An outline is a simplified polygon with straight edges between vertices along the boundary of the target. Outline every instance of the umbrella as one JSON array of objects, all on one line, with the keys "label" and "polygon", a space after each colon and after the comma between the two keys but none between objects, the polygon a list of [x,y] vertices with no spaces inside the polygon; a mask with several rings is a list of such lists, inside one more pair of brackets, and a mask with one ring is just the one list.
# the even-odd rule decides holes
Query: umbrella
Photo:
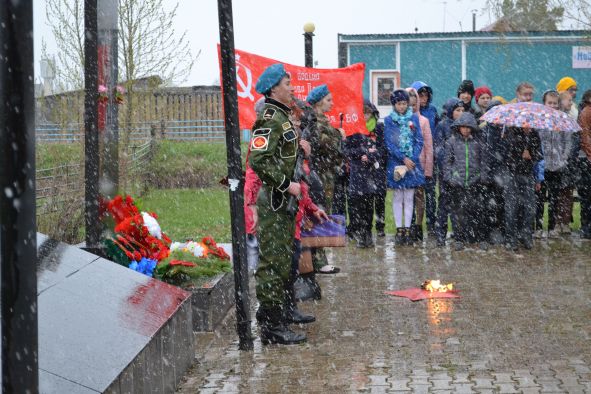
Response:
[{"label": "umbrella", "polygon": [[566,132],[573,132],[580,131],[581,128],[576,121],[569,117],[565,112],[559,111],[538,103],[530,102],[515,103],[495,106],[483,115],[480,119],[495,124],[510,127],[516,127],[531,128],[543,130],[550,130]]}]

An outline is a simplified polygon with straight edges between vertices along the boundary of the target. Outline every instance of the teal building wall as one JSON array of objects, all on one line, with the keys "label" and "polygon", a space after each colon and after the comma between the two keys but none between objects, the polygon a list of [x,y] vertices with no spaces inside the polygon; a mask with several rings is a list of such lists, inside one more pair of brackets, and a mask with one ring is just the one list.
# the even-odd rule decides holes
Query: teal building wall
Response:
[{"label": "teal building wall", "polygon": [[359,62],[366,63],[366,79],[363,86],[365,96],[370,97],[370,70],[394,70],[400,72],[401,87],[406,87],[416,80],[421,80],[429,84],[434,90],[434,103],[439,109],[447,98],[456,96],[457,87],[464,77],[473,80],[475,86],[486,85],[490,87],[494,95],[500,95],[509,100],[515,97],[515,88],[521,81],[528,81],[536,87],[534,100],[539,101],[544,90],[554,88],[559,79],[565,76],[572,76],[578,83],[579,92],[577,100],[581,97],[583,91],[591,88],[591,68],[573,68],[572,60],[573,46],[591,46],[591,34],[586,31],[559,31],[553,32],[504,33],[484,32],[450,33],[355,35],[339,34],[339,67]]}]

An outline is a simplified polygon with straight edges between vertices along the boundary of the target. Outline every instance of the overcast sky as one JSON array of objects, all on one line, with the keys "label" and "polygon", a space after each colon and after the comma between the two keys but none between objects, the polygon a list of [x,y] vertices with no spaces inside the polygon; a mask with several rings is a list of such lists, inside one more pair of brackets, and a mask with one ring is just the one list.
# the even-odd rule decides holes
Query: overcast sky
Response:
[{"label": "overcast sky", "polygon": [[[318,62],[317,67],[326,68],[337,67],[337,34],[398,33],[412,33],[417,27],[419,32],[441,32],[468,31],[472,29],[472,9],[477,11],[476,29],[479,29],[491,23],[493,16],[483,10],[485,0],[300,0],[292,1],[262,0],[233,0],[235,40],[236,48],[289,63],[303,65],[304,55],[303,25],[307,22],[313,22],[316,27],[314,42],[314,60]],[[179,0],[178,14],[175,23],[177,32],[187,31],[193,53],[202,52],[189,78],[180,85],[211,85],[219,79],[216,45],[219,41],[217,0]],[[47,41],[50,54],[57,50],[45,17],[45,0],[34,0],[35,23],[35,69],[38,77],[41,42],[42,36]],[[166,6],[173,6],[178,0],[165,0]]]}]

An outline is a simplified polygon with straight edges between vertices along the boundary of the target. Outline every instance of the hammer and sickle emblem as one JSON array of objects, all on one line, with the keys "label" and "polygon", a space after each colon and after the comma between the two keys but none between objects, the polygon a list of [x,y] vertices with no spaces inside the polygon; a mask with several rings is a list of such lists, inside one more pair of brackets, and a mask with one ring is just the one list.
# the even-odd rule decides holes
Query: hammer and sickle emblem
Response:
[{"label": "hammer and sickle emblem", "polygon": [[254,97],[251,93],[252,87],[252,77],[251,70],[246,67],[242,67],[245,71],[246,75],[246,85],[239,72],[241,65],[240,63],[235,63],[237,64],[236,71],[237,82],[240,88],[237,93],[239,97],[244,98],[248,98],[252,101],[254,101]]}]

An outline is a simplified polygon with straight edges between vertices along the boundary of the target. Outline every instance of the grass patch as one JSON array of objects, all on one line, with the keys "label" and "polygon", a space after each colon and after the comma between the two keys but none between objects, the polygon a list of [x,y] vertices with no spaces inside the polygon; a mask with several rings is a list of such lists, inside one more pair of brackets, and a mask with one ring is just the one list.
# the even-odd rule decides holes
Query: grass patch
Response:
[{"label": "grass patch", "polygon": [[[227,189],[217,187],[204,189],[185,189],[151,190],[144,196],[137,201],[142,210],[153,211],[159,215],[159,222],[166,233],[174,240],[183,241],[188,238],[200,238],[210,234],[217,242],[231,242],[231,230],[228,193]],[[392,234],[396,232],[392,211],[392,191],[388,191],[386,202],[386,233]],[[572,228],[576,231],[580,226],[579,212],[580,204],[575,202],[573,213],[575,220]]]},{"label": "grass patch", "polygon": [[42,169],[55,167],[67,164],[74,164],[78,163],[83,164],[84,158],[83,145],[79,143],[70,143],[66,144],[58,143],[38,143],[36,146],[36,169]]},{"label": "grass patch", "polygon": [[207,189],[185,189],[151,190],[145,195],[137,200],[137,204],[140,210],[155,212],[158,216],[158,222],[165,233],[173,240],[181,242],[189,238],[198,239],[210,235],[218,242],[231,242],[231,229],[228,190],[223,188],[209,188]]},{"label": "grass patch", "polygon": [[[148,183],[150,187],[159,188],[204,188],[218,185],[219,181],[227,174],[226,143],[204,143],[169,141],[159,141],[154,158],[148,168]],[[246,153],[246,145],[242,144],[241,150],[243,163]]]},{"label": "grass patch", "polygon": [[[394,218],[392,208],[393,190],[388,190],[386,198],[385,221],[386,221],[385,232],[391,234],[396,233],[396,228],[394,222]],[[574,232],[580,229],[580,203],[576,201],[573,205],[573,221],[571,224],[571,228]],[[543,221],[543,226],[546,230],[548,226],[548,203],[546,203],[544,212]],[[448,220],[448,233],[453,231],[450,220]],[[424,229],[426,232],[426,213],[422,224]]]}]

